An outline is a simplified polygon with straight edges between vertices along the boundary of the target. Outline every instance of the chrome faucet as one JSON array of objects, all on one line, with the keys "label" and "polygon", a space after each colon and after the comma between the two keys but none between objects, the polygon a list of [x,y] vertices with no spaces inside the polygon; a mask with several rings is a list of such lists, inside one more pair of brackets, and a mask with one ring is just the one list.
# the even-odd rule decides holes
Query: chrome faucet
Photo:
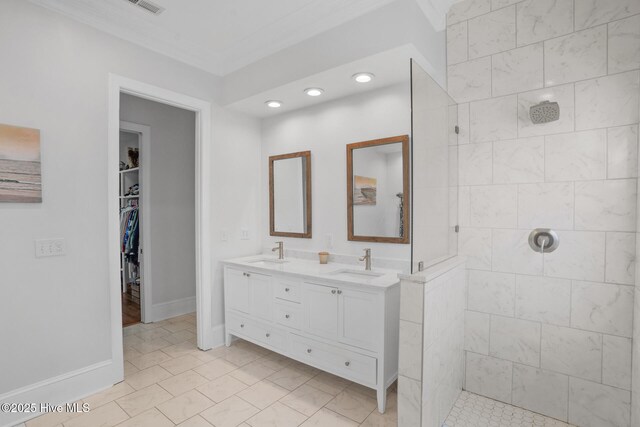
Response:
[{"label": "chrome faucet", "polygon": [[371,250],[370,248],[366,248],[365,250],[364,248],[365,254],[362,258],[358,259],[361,261],[365,261],[365,269],[369,271],[370,269],[371,271]]},{"label": "chrome faucet", "polygon": [[271,250],[274,251],[272,252],[278,251],[278,258],[279,260],[283,260],[284,258],[284,242],[282,241],[278,241],[280,242],[275,242],[279,245]]}]

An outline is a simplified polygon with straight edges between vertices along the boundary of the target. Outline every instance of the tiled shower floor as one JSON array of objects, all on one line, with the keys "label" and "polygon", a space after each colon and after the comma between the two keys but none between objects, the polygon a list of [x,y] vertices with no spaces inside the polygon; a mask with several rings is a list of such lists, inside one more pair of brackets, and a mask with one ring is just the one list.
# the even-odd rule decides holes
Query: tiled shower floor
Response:
[{"label": "tiled shower floor", "polygon": [[444,426],[449,427],[481,427],[485,426],[498,427],[533,427],[537,426],[552,427],[575,427],[566,423],[520,408],[468,392],[463,390],[446,420]]}]

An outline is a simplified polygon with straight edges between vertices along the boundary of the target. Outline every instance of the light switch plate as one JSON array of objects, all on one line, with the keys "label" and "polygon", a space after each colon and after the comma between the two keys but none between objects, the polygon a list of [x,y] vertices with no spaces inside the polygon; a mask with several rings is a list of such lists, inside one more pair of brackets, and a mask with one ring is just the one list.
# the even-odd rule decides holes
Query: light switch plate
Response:
[{"label": "light switch plate", "polygon": [[223,242],[227,242],[228,240],[228,233],[226,229],[222,229],[220,233],[220,240]]},{"label": "light switch plate", "polygon": [[242,228],[240,231],[240,239],[243,240],[249,240],[249,230],[245,228]]},{"label": "light switch plate", "polygon": [[43,239],[35,240],[35,256],[39,258],[43,257],[62,256],[66,254],[66,247],[65,240],[61,238],[57,238],[55,239]]}]

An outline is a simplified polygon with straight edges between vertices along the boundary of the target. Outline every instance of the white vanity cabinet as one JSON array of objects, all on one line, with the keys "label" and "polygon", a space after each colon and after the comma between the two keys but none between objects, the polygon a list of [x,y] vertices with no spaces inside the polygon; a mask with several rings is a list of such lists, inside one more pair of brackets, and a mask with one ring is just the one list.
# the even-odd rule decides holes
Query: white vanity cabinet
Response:
[{"label": "white vanity cabinet", "polygon": [[398,354],[399,298],[399,283],[395,275],[389,275],[383,285],[335,280],[328,274],[304,275],[256,268],[249,265],[228,262],[224,271],[226,345],[230,345],[233,336],[244,339],[312,366],[377,390],[379,412],[384,412],[387,389],[397,377]]}]

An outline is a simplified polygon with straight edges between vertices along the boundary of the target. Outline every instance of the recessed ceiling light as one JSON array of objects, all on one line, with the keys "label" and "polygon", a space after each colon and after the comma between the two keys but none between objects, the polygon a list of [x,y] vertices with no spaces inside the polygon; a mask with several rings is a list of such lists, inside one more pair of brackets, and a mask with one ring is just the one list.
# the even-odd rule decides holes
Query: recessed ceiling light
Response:
[{"label": "recessed ceiling light", "polygon": [[278,108],[282,106],[282,101],[274,100],[269,100],[265,102],[266,105],[271,108]]},{"label": "recessed ceiling light", "polygon": [[319,88],[306,88],[304,92],[308,95],[314,97],[322,95],[322,94],[324,91],[323,89]]},{"label": "recessed ceiling light", "polygon": [[367,83],[373,80],[374,76],[374,74],[366,72],[361,72],[363,73],[357,73],[352,76],[352,77],[356,82],[361,83]]}]

